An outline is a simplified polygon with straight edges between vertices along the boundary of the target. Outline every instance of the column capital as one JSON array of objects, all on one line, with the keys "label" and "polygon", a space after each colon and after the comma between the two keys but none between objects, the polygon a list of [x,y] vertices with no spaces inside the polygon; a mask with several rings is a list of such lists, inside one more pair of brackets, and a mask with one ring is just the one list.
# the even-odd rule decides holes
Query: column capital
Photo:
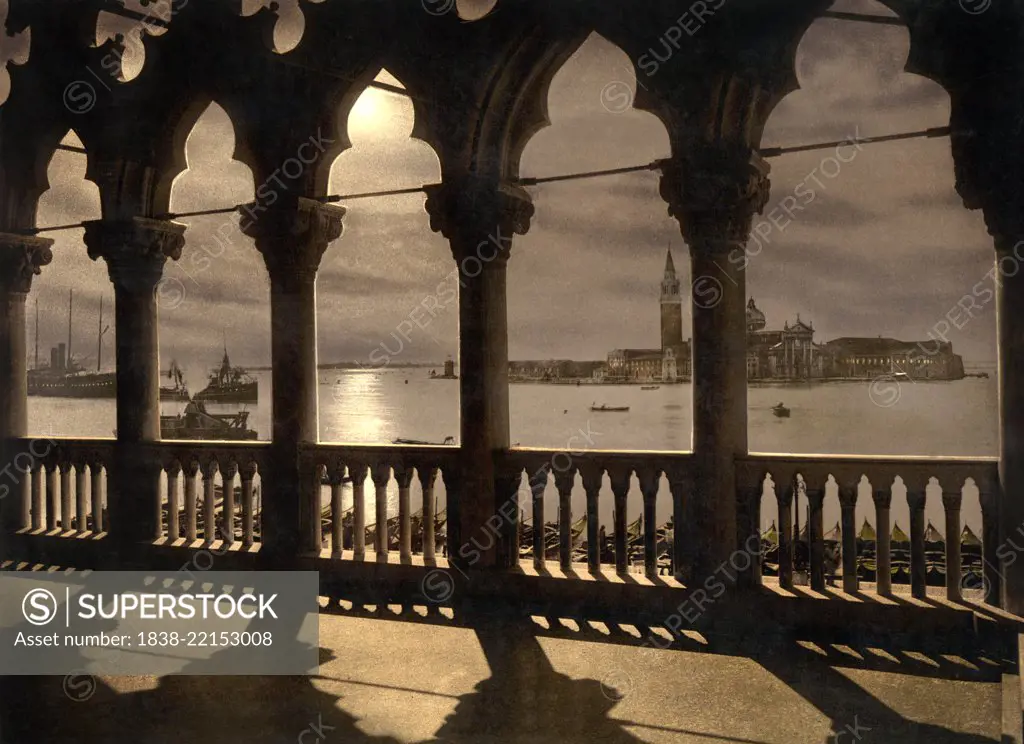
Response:
[{"label": "column capital", "polygon": [[889,509],[891,505],[892,495],[890,490],[874,490],[872,496],[876,508],[881,509]]},{"label": "column capital", "polygon": [[948,511],[960,511],[963,497],[961,491],[943,491],[942,496],[943,507]]},{"label": "column capital", "polygon": [[855,508],[858,497],[858,490],[856,486],[853,486],[840,484],[838,490],[838,496],[841,508],[848,509]]},{"label": "column capital", "polygon": [[110,278],[117,289],[128,289],[152,292],[160,279],[167,259],[178,260],[182,254],[186,225],[180,223],[143,217],[134,217],[126,220],[94,220],[85,223],[85,241],[89,256],[93,261],[102,258],[106,261]]},{"label": "column capital", "polygon": [[454,258],[459,261],[476,254],[478,248],[486,254],[477,257],[486,263],[495,259],[508,261],[513,234],[524,235],[528,232],[535,207],[528,192],[520,186],[465,176],[456,178],[446,178],[443,183],[424,186],[427,196],[425,208],[430,218],[430,228],[451,241]]},{"label": "column capital", "polygon": [[785,484],[776,484],[775,489],[776,496],[779,506],[783,508],[791,506],[794,500],[795,495],[795,490],[792,485],[783,483]]},{"label": "column capital", "polygon": [[240,228],[245,235],[254,239],[257,247],[264,259],[272,282],[286,285],[312,283],[315,279],[323,256],[329,244],[340,237],[343,231],[343,219],[347,211],[344,207],[328,205],[314,199],[300,197],[291,202],[280,202],[274,206],[264,207],[256,203],[241,207]]},{"label": "column capital", "polygon": [[768,163],[750,147],[700,142],[688,146],[681,154],[658,162],[662,175],[659,187],[661,196],[669,205],[668,213],[679,222],[682,234],[691,249],[709,244],[723,243],[744,244],[749,236],[754,214],[762,212],[769,195]]},{"label": "column capital", "polygon": [[53,257],[51,248],[54,240],[7,233],[0,233],[0,291],[26,294],[30,291],[33,277],[41,273],[42,267],[51,263]]},{"label": "column capital", "polygon": [[806,489],[806,495],[809,505],[817,508],[823,506],[825,495],[825,491],[822,489]]}]

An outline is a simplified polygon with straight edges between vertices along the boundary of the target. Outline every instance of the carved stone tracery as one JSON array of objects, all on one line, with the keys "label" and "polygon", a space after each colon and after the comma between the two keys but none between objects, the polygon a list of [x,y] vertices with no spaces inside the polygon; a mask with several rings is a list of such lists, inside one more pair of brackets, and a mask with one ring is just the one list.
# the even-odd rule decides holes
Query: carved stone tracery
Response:
[{"label": "carved stone tracery", "polygon": [[710,242],[744,243],[748,238],[754,214],[761,213],[769,197],[768,164],[750,148],[700,142],[689,148],[676,158],[660,161],[662,175],[659,186],[661,196],[669,204],[668,213],[679,221],[683,237],[692,248]]},{"label": "carved stone tracery", "polygon": [[129,220],[106,221],[102,219],[85,223],[85,241],[89,256],[93,261],[102,258],[107,262],[109,277],[117,288],[132,291],[152,291],[161,279],[164,266],[168,259],[177,260],[181,257],[186,226],[180,223],[141,217],[135,217]]},{"label": "carved stone tracery", "polygon": [[315,200],[301,197],[289,204],[285,202],[271,207],[261,207],[256,204],[245,205],[241,210],[240,226],[243,233],[256,241],[256,247],[263,256],[272,282],[287,287],[315,280],[322,258],[329,244],[342,236],[343,220],[347,210],[342,207],[324,204]]},{"label": "carved stone tracery", "polygon": [[512,235],[526,235],[535,209],[530,196],[522,187],[510,184],[495,184],[473,179],[458,179],[424,187],[427,194],[425,208],[429,216],[431,229],[451,241],[453,256],[459,262],[474,256],[486,264],[496,261],[503,264],[509,259]]}]

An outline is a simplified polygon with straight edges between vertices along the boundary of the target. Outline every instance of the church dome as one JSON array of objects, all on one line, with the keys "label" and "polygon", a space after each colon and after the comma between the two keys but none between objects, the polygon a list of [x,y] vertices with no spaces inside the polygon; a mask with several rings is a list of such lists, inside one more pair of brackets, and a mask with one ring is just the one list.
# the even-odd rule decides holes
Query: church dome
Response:
[{"label": "church dome", "polygon": [[764,329],[766,322],[764,313],[756,307],[754,299],[750,297],[746,311],[746,322],[748,331],[758,331]]}]

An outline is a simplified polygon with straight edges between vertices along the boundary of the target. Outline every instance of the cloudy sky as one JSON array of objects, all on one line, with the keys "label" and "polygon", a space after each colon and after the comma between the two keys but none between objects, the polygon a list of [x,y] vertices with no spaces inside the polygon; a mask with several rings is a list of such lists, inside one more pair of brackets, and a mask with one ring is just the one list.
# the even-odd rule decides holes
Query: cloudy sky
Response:
[{"label": "cloudy sky", "polygon": [[[782,231],[775,226],[747,269],[748,288],[774,328],[797,317],[813,322],[818,342],[849,334],[921,340],[990,269],[994,255],[980,214],[965,211],[954,191],[948,138],[868,145],[831,178],[819,174],[815,200]],[[659,285],[666,246],[672,248],[685,285],[689,279],[686,247],[657,192],[657,175],[646,173],[533,187],[536,214],[529,235],[515,239],[508,276],[511,357],[601,359],[614,347],[657,346]],[[455,267],[446,240],[430,231],[421,194],[349,202],[344,236],[327,250],[318,284],[320,361],[365,360],[383,342],[395,348],[391,334]],[[798,70],[801,88],[779,104],[765,131],[763,146],[790,145],[948,125],[949,98],[936,83],[903,72],[910,38],[903,28],[825,20],[815,22],[799,47]],[[162,359],[176,358],[188,368],[216,363],[224,333],[235,360],[248,365],[269,364],[269,297],[266,274],[251,242],[235,233],[224,254],[203,262],[203,245],[218,254],[213,235],[228,217],[181,219],[189,225],[184,259],[168,269],[160,325]],[[632,110],[613,114],[601,101],[612,83],[635,88],[635,77],[624,53],[595,35],[557,75],[550,93],[551,126],[537,134],[526,150],[522,174],[539,176],[641,164],[669,154],[665,129],[653,116]],[[412,107],[401,95],[367,89],[348,121],[353,147],[332,165],[333,194],[423,185],[439,180],[438,160],[427,144],[411,139]],[[113,302],[105,266],[88,260],[79,229],[56,233],[55,262],[36,280],[34,294],[39,299],[42,349],[66,336],[67,290],[74,288],[76,345],[87,363],[95,363],[96,314],[101,295]],[[254,186],[249,168],[230,159],[235,135],[227,115],[214,104],[191,132],[187,150],[189,169],[175,183],[171,209],[182,211],[227,206],[252,199]],[[40,202],[39,225],[56,225],[100,217],[97,187],[84,180],[84,157],[60,151],[49,168],[51,187]],[[401,356],[408,361],[436,361],[457,351],[457,308],[453,302],[423,330],[416,329]],[[990,303],[948,338],[968,362],[995,359],[995,307]],[[769,209],[794,192],[833,151],[773,157]],[[277,39],[282,49],[293,47],[301,33],[301,11],[286,1]],[[25,36],[3,42],[2,60],[25,58]],[[105,19],[99,38],[119,30],[116,21]],[[842,6],[886,14],[880,5]],[[138,53],[129,59],[135,74],[143,61]]]}]

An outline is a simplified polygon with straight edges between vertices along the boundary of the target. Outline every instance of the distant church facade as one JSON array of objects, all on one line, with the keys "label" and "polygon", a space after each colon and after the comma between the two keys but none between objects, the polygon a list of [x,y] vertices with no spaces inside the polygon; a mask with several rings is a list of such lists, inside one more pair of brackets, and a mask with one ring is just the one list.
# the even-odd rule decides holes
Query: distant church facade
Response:
[{"label": "distant church facade", "polygon": [[818,379],[832,375],[828,349],[813,341],[814,332],[813,324],[802,321],[798,315],[792,326],[787,320],[781,330],[767,330],[765,314],[757,307],[754,298],[749,299],[746,311],[747,341],[747,379]]}]

